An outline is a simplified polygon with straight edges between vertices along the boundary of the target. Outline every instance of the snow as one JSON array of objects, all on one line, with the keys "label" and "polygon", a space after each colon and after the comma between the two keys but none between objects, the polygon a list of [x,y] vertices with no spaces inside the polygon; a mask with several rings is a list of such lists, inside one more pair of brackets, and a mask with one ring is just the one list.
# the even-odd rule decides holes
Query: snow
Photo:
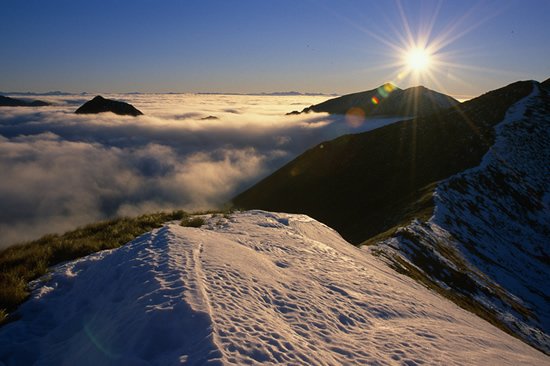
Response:
[{"label": "snow", "polygon": [[[550,309],[547,304],[550,293],[550,265],[543,259],[549,257],[550,229],[550,206],[544,202],[544,196],[550,193],[550,176],[547,171],[550,160],[550,118],[541,105],[545,102],[539,98],[539,87],[535,84],[532,93],[511,107],[502,123],[496,126],[497,140],[479,166],[453,177],[439,186],[435,195],[436,209],[432,224],[445,227],[444,221],[456,222],[457,215],[464,221],[462,225],[454,224],[448,230],[461,243],[474,242],[477,254],[458,243],[458,248],[471,264],[508,291],[508,296],[535,314],[529,320],[500,305],[496,310],[526,338],[532,338],[532,342],[550,353]],[[505,182],[498,192],[483,182],[490,181],[495,177],[505,177]],[[453,181],[465,182],[465,192],[458,192],[449,188]],[[479,214],[472,214],[468,209],[457,207],[458,202],[467,207],[476,203],[479,208]],[[532,111],[528,118],[524,115],[528,108]],[[471,233],[470,228],[475,228],[475,235]]]},{"label": "snow", "polygon": [[346,242],[332,229],[306,216],[252,211],[225,216],[210,215],[202,228],[190,228],[171,223],[145,234],[119,249],[101,252],[58,266],[43,280],[36,282],[32,297],[19,308],[20,319],[0,328],[0,364],[7,365],[219,365],[271,364],[318,365],[368,364],[374,365],[469,364],[487,365],[550,364],[550,358],[446,300],[435,295],[409,278],[397,274],[378,259]]},{"label": "snow", "polygon": [[[414,250],[425,252],[431,249],[431,256],[450,269],[460,265],[478,285],[477,290],[469,295],[498,318],[521,338],[550,354],[550,308],[548,304],[550,293],[550,266],[548,262],[550,237],[550,177],[548,169],[550,162],[550,109],[539,88],[538,83],[534,83],[531,94],[511,106],[503,120],[495,128],[496,136],[495,143],[483,158],[479,166],[469,169],[439,183],[434,195],[435,215],[426,223],[413,222],[401,231],[407,231],[419,239],[421,243],[413,243],[405,238],[392,238],[378,245],[379,250],[411,260],[410,253]],[[440,254],[450,251],[455,255],[449,260]],[[459,263],[452,263],[457,258],[461,259]]]}]

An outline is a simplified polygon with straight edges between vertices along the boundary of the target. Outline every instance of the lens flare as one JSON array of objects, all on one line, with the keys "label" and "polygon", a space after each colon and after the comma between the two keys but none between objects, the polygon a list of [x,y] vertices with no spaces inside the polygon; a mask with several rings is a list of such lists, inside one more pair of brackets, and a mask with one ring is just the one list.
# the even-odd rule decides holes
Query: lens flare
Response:
[{"label": "lens flare", "polygon": [[[392,91],[395,90],[395,86],[393,84],[389,83],[385,83],[385,84],[377,89],[378,94],[382,97],[385,98],[387,98]],[[376,103],[372,102],[375,104],[378,104]]]},{"label": "lens flare", "polygon": [[379,99],[375,96],[374,95],[371,99],[371,102],[376,105],[379,104]]},{"label": "lens flare", "polygon": [[[348,125],[354,128],[360,127],[362,125],[365,120],[365,113],[363,109],[355,107],[351,107],[346,114],[346,121]],[[377,97],[372,97],[375,98]]]},{"label": "lens flare", "polygon": [[102,353],[109,358],[114,360],[120,357],[120,355],[110,349],[105,343],[101,341],[101,337],[100,337],[93,331],[90,323],[85,323],[83,328],[85,333],[94,346]]}]

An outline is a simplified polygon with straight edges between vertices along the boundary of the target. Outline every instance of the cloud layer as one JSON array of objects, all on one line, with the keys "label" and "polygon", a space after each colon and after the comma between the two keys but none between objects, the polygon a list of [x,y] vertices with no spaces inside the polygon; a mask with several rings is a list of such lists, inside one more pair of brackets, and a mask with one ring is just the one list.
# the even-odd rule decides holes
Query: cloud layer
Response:
[{"label": "cloud layer", "polygon": [[[96,115],[74,115],[74,109],[84,101],[82,96],[49,97],[55,106],[36,108],[0,108],[0,203],[0,248],[18,242],[35,238],[46,233],[66,231],[80,225],[118,215],[133,215],[155,210],[180,208],[190,210],[219,207],[237,193],[257,181],[315,144],[346,133],[364,131],[392,122],[388,120],[369,120],[359,124],[347,124],[345,118],[334,118],[323,114],[292,116],[283,116],[287,112],[317,103],[327,98],[307,96],[264,96],[169,94],[140,94],[136,95],[111,95],[107,97],[128,101],[146,114],[139,117],[122,117],[107,113]],[[202,120],[210,115],[218,118]]]}]

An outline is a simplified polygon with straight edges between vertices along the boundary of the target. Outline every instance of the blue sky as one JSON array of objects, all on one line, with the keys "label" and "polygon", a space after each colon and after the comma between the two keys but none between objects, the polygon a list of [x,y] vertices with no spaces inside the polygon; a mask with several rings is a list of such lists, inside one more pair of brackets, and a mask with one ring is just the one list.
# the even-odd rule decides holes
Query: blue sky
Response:
[{"label": "blue sky", "polygon": [[[373,1],[329,0],[229,1],[124,0],[98,1],[68,0],[3,0],[0,21],[2,39],[0,63],[0,91],[46,91],[50,90],[120,92],[140,91],[145,92],[262,92],[290,90],[333,93],[345,93],[369,89],[389,80],[405,88],[417,83],[458,96],[473,96],[520,79],[544,80],[550,76],[550,43],[547,38],[550,33],[550,0],[500,1]],[[401,68],[388,66],[401,59],[397,51],[387,43],[401,46],[399,39],[407,36],[407,26],[415,39],[425,34],[433,22],[428,40],[445,39],[450,43],[435,52],[442,63],[431,68],[432,77],[425,73],[416,78],[396,78]]]}]

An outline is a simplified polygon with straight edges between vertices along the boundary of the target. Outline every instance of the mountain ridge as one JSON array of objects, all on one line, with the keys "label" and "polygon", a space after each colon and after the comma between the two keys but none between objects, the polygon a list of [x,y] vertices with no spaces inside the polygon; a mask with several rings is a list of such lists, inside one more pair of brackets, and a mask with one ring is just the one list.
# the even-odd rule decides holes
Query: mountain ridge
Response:
[{"label": "mountain ridge", "polygon": [[532,365],[550,364],[550,358],[441,298],[409,279],[394,272],[378,259],[346,242],[333,230],[307,216],[257,211],[249,211],[226,216],[204,215],[204,225],[199,228],[184,227],[171,223],[147,233],[118,249],[100,252],[56,267],[48,278],[35,282],[31,299],[20,307],[21,319],[3,326],[0,333],[0,360],[7,364],[141,365],[202,364],[228,365],[261,364],[309,365],[320,364],[376,364],[400,362],[404,364],[459,364],[465,361],[475,364]]},{"label": "mountain ridge", "polygon": [[[550,182],[544,175],[545,167],[549,166],[550,118],[548,90],[537,81],[522,81],[490,92],[442,113],[404,121],[362,134],[345,136],[318,145],[232,200],[236,207],[265,209],[308,214],[334,228],[355,244],[369,244],[371,252],[385,257],[393,268],[412,277],[455,302],[546,353],[550,353],[550,317],[546,310],[550,294],[548,268],[550,254],[545,247],[550,240],[549,191]],[[489,171],[466,180],[453,178],[488,165],[487,157],[496,155]],[[446,192],[456,192],[445,200],[448,214],[434,223],[430,219],[441,216],[441,197],[445,197]],[[509,141],[507,147],[500,146],[504,137]],[[498,263],[506,263],[510,269],[502,269]],[[506,235],[499,240],[499,230]],[[468,196],[460,196],[461,192],[470,192]]]},{"label": "mountain ridge", "polygon": [[550,97],[541,84],[535,83],[532,94],[512,106],[504,121],[497,125],[497,138],[495,143],[483,158],[480,165],[453,176],[439,183],[434,194],[435,206],[434,216],[425,222],[414,221],[408,225],[397,229],[389,238],[377,243],[372,240],[370,250],[386,258],[393,267],[405,273],[413,271],[422,281],[445,291],[443,287],[447,286],[460,295],[472,298],[513,332],[550,355],[550,313],[547,308],[550,297],[550,252],[548,246],[550,239],[550,177],[545,172],[550,161]]},{"label": "mountain ridge", "polygon": [[[231,202],[238,208],[258,208],[280,212],[305,213],[333,227],[349,241],[357,244],[394,226],[409,217],[403,210],[417,202],[419,207],[432,208],[431,197],[426,197],[436,182],[478,164],[491,145],[494,138],[493,126],[502,120],[509,106],[529,93],[532,88],[531,80],[511,84],[436,114],[404,120],[364,133],[343,136],[320,144],[307,151],[277,171],[235,197]],[[343,192],[354,200],[331,199],[337,192]]]},{"label": "mountain ridge", "polygon": [[391,83],[387,83],[377,88],[371,90],[344,95],[303,109],[301,112],[295,111],[288,113],[288,115],[315,112],[325,112],[331,114],[359,114],[363,116],[398,116],[411,117],[431,114],[443,109],[447,109],[460,103],[450,96],[429,89],[423,86],[412,87],[405,89],[401,89]]}]

